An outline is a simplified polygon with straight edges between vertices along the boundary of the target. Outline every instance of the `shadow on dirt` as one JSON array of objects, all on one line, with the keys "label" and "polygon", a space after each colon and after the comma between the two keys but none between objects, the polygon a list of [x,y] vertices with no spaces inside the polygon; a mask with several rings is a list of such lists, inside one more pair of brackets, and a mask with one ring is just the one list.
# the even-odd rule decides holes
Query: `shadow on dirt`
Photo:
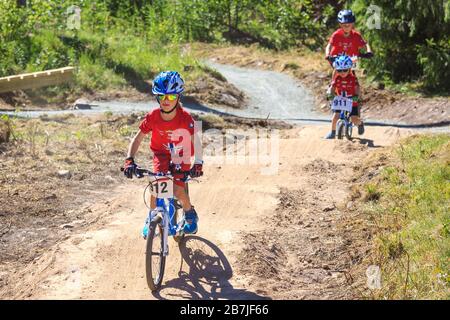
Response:
[{"label": "shadow on dirt", "polygon": [[369,139],[363,138],[354,137],[351,139],[358,140],[360,144],[367,145],[369,149],[370,148],[381,148],[381,146],[379,145],[375,145],[373,140],[371,139]]},{"label": "shadow on dirt", "polygon": [[[231,266],[222,251],[215,245],[211,242],[203,238],[196,236],[188,236],[181,242],[179,247],[182,258],[182,260],[178,278],[169,281],[164,284],[158,292],[152,293],[156,299],[166,300],[172,297],[175,299],[205,300],[228,299],[241,299],[250,300],[271,299],[243,289],[235,289],[229,281],[233,274]],[[164,290],[170,288],[177,289],[177,293],[164,294]],[[183,271],[183,265],[185,262],[188,266],[189,272]]]}]

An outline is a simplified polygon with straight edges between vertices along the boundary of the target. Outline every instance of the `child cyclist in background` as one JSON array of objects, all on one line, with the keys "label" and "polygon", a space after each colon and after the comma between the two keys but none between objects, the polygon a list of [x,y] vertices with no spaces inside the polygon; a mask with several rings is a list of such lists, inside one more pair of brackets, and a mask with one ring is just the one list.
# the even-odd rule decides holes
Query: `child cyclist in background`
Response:
[{"label": "child cyclist in background", "polygon": [[[190,159],[194,152],[193,148],[194,136],[194,121],[192,117],[182,106],[179,95],[184,91],[184,82],[179,73],[174,71],[162,72],[154,79],[152,93],[156,95],[160,107],[148,113],[139,126],[140,130],[130,144],[124,168],[125,177],[132,178],[138,165],[133,160],[145,135],[151,133],[150,148],[154,155],[153,160],[153,172],[158,173],[166,173],[170,171],[175,179],[182,179],[184,175],[175,171],[190,171],[190,176],[195,178],[203,174],[202,168],[203,160],[196,159],[191,169]],[[184,233],[197,233],[198,216],[185,190],[185,182],[174,179],[174,194],[181,204],[185,213]],[[180,129],[184,130],[191,139],[187,142],[191,146],[186,148],[186,142],[178,135],[173,133]],[[147,218],[142,234],[145,240],[148,233],[149,219]],[[152,194],[150,206],[152,210],[156,208],[156,199]],[[180,163],[176,164],[172,161],[175,157],[184,159]],[[185,153],[190,150],[190,154]]]},{"label": "child cyclist in background", "polygon": [[[353,64],[351,58],[345,55],[341,55],[335,60],[333,64],[337,74],[335,78],[332,82],[328,90],[329,96],[332,99],[335,95],[350,98],[352,98],[352,111],[350,114],[352,123],[358,126],[358,134],[361,135],[364,133],[364,125],[360,118],[360,107],[358,101],[359,101],[360,91],[358,80],[351,69]],[[324,139],[334,139],[336,135],[336,126],[340,116],[340,110],[334,110],[334,114],[332,120],[332,129]]]},{"label": "child cyclist in background", "polygon": [[[340,28],[332,34],[332,35],[325,50],[326,59],[332,63],[330,57],[341,55],[354,56],[359,56],[361,48],[367,52],[364,55],[365,58],[371,58],[373,54],[369,45],[362,37],[360,33],[353,29],[356,18],[351,10],[341,10],[338,14],[338,20]],[[333,76],[333,80],[336,74],[334,71]]]}]

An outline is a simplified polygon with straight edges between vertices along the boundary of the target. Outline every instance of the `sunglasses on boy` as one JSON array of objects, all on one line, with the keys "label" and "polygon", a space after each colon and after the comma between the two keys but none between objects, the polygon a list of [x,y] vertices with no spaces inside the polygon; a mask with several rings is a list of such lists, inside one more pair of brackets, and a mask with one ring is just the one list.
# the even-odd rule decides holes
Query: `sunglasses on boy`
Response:
[{"label": "sunglasses on boy", "polygon": [[345,69],[341,70],[337,70],[338,73],[345,73],[349,71],[349,69]]},{"label": "sunglasses on boy", "polygon": [[168,99],[170,101],[175,101],[178,97],[178,95],[176,94],[164,94],[166,95],[162,94],[164,95],[157,95],[158,99],[158,100],[163,101],[163,100]]}]

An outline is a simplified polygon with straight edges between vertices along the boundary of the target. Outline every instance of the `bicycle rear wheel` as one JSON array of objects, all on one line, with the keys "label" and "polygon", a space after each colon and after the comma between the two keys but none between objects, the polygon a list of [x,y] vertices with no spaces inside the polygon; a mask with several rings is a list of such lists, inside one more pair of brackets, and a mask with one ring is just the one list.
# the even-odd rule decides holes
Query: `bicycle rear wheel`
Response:
[{"label": "bicycle rear wheel", "polygon": [[148,287],[153,291],[155,291],[159,289],[162,283],[164,273],[165,265],[165,260],[166,258],[163,254],[164,248],[163,229],[159,221],[151,221],[149,228],[149,233],[147,238],[146,249],[146,275]]}]

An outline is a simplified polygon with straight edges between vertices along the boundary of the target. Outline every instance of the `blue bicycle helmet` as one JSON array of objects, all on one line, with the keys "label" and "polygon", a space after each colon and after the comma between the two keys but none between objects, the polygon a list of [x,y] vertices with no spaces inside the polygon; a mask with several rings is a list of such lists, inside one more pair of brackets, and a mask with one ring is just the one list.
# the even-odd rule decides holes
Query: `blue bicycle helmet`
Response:
[{"label": "blue bicycle helmet", "polygon": [[355,15],[353,14],[352,10],[344,9],[346,10],[342,10],[338,13],[338,17],[337,19],[339,23],[355,23],[356,19]]},{"label": "blue bicycle helmet", "polygon": [[165,94],[181,94],[184,90],[184,82],[181,76],[178,72],[174,71],[165,71],[158,74],[154,80],[153,83],[152,93],[156,95]]},{"label": "blue bicycle helmet", "polygon": [[346,55],[342,55],[338,57],[337,57],[335,61],[333,63],[333,67],[337,70],[343,70],[352,68],[353,64],[353,63],[350,57]]}]

